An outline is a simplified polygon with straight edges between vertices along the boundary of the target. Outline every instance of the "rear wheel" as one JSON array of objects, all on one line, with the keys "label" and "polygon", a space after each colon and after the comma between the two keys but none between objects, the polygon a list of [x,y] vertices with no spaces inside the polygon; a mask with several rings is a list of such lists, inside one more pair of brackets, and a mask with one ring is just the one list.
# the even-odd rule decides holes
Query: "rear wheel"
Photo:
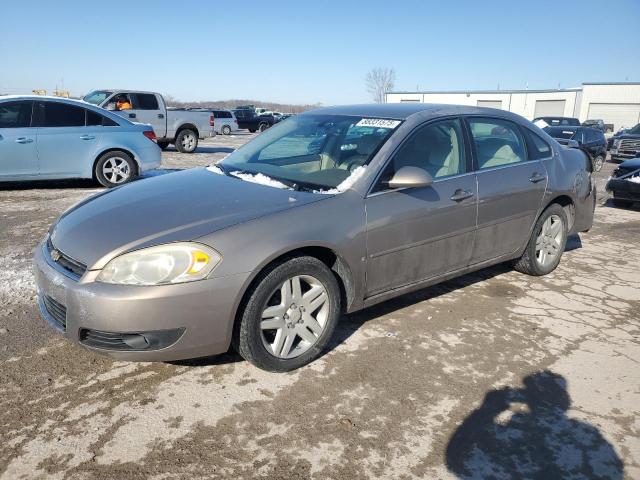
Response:
[{"label": "rear wheel", "polygon": [[228,125],[224,125],[221,130],[224,135],[230,135],[231,133],[231,129]]},{"label": "rear wheel", "polygon": [[96,163],[94,173],[96,178],[101,185],[109,188],[125,184],[129,182],[135,178],[137,172],[135,162],[131,156],[127,153],[122,151],[112,151],[104,154],[100,157]]},{"label": "rear wheel", "polygon": [[568,226],[567,216],[563,207],[557,204],[551,204],[539,217],[535,225],[530,239],[522,255],[513,265],[516,270],[526,274],[536,276],[545,275],[553,271],[558,265],[566,245]]},{"label": "rear wheel", "polygon": [[257,130],[254,128],[250,128],[248,129],[250,133],[255,133]]},{"label": "rear wheel", "polygon": [[177,150],[182,153],[192,153],[196,150],[198,143],[198,137],[195,131],[188,129],[182,129],[178,134],[176,138],[175,145]]},{"label": "rear wheel", "polygon": [[301,256],[273,266],[260,276],[246,303],[234,335],[234,345],[240,354],[248,361],[264,370],[281,372],[293,370],[311,362],[318,357],[329,342],[340,315],[340,290],[333,272],[322,262],[314,257]]}]

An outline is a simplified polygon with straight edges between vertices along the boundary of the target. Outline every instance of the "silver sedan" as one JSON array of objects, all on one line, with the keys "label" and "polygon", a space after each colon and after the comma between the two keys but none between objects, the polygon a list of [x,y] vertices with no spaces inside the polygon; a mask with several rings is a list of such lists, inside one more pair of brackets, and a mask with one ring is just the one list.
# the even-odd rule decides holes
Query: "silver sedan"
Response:
[{"label": "silver sedan", "polygon": [[216,165],[153,178],[97,195],[62,215],[35,253],[38,299],[43,317],[64,336],[88,348],[127,360],[168,360],[224,353],[232,344],[243,357],[263,369],[281,372],[297,368],[315,359],[327,347],[340,315],[500,262],[512,262],[515,269],[530,275],[544,275],[557,268],[569,234],[591,228],[596,195],[587,158],[581,150],[564,148],[542,131],[517,115],[494,109],[420,104],[329,107],[293,117],[276,125]]}]

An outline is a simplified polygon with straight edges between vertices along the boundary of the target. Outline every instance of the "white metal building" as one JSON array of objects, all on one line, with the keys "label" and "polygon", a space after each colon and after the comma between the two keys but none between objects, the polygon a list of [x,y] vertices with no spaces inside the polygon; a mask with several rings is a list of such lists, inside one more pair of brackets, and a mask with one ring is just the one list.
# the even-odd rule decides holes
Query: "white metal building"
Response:
[{"label": "white metal building", "polygon": [[386,103],[413,102],[455,104],[481,106],[505,109],[531,119],[542,116],[555,116],[576,117],[582,122],[588,119],[602,119],[614,132],[623,127],[631,128],[640,122],[640,83],[583,83],[581,87],[555,90],[513,90],[430,92],[391,92],[386,94]]}]

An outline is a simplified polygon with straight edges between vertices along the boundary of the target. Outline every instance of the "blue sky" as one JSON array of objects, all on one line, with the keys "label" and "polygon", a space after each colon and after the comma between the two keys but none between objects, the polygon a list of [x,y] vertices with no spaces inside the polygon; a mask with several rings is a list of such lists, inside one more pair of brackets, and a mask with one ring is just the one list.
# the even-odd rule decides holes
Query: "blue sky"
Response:
[{"label": "blue sky", "polygon": [[155,90],[186,101],[249,98],[283,102],[336,104],[369,101],[363,81],[367,72],[378,65],[396,69],[396,90],[433,90],[488,89],[551,88],[576,86],[589,81],[640,81],[640,1],[450,1],[269,1],[216,2],[212,1],[167,2],[125,1],[94,2],[78,1],[36,2],[26,0],[5,2],[0,9],[0,92],[15,93],[63,86],[77,96],[95,88],[129,88]]}]

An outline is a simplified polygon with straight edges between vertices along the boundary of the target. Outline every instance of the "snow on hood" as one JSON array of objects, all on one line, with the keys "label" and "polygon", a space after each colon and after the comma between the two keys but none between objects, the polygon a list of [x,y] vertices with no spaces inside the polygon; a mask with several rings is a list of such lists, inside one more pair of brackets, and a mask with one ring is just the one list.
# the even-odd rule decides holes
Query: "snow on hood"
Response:
[{"label": "snow on hood", "polygon": [[358,180],[362,177],[366,170],[366,166],[359,166],[344,180],[336,187],[328,190],[315,190],[314,193],[327,194],[338,194],[350,189],[356,182]]}]

